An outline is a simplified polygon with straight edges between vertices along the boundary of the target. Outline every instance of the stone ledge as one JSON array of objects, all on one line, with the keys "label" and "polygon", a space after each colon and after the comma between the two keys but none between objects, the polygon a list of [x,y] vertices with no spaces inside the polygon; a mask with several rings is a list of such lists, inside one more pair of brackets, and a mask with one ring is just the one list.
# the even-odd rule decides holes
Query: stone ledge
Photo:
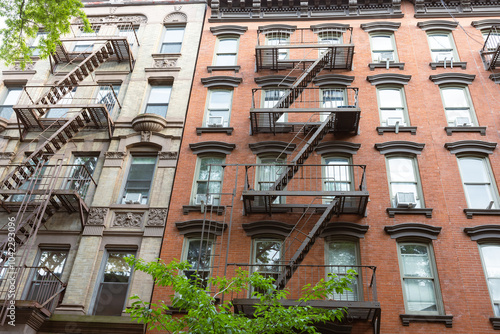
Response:
[{"label": "stone ledge", "polygon": [[[201,205],[184,205],[183,208],[183,214],[186,215],[190,213],[191,212],[196,212],[203,213],[201,209]],[[217,213],[217,215],[221,215],[223,214],[225,210],[225,206],[219,206],[205,205],[205,211],[212,211]]]},{"label": "stone ledge", "polygon": [[232,127],[197,127],[196,130],[197,135],[201,135],[203,133],[226,133],[227,135],[231,135],[234,130],[234,128]]},{"label": "stone ledge", "polygon": [[[385,62],[382,62],[378,63],[369,63],[368,65],[371,71],[375,70],[375,68],[387,68],[387,64]],[[404,70],[405,63],[403,63],[389,62],[389,68],[399,68],[400,70]]]},{"label": "stone ledge", "polygon": [[445,62],[430,62],[429,65],[430,66],[432,70],[436,70],[437,67],[444,68],[448,68],[452,69],[457,67],[461,67],[464,71],[466,69],[467,63],[468,62],[453,62],[451,65],[450,62],[446,62],[446,64],[445,66]]},{"label": "stone ledge", "polygon": [[409,326],[410,322],[439,322],[444,323],[447,328],[452,328],[452,324],[453,316],[451,315],[418,315],[400,314],[400,319],[402,320],[403,326]]},{"label": "stone ledge", "polygon": [[417,214],[425,215],[427,219],[428,218],[432,218],[432,213],[433,209],[431,208],[387,208],[386,210],[389,215],[390,218],[394,218],[396,213],[397,214],[413,214],[413,215]]},{"label": "stone ledge", "polygon": [[478,132],[483,136],[487,135],[486,134],[486,128],[488,127],[469,126],[453,127],[452,127],[449,126],[444,128],[448,136],[451,136],[453,132]]},{"label": "stone ledge", "polygon": [[[395,126],[380,126],[376,128],[376,129],[379,135],[383,135],[384,132],[392,132],[397,133],[396,130]],[[417,127],[413,126],[401,126],[398,128],[398,132],[409,132],[413,135],[416,135]]]},{"label": "stone ledge", "polygon": [[489,319],[492,324],[494,330],[500,330],[500,317],[490,317]]},{"label": "stone ledge", "polygon": [[207,69],[208,73],[212,73],[212,71],[233,71],[236,73],[238,73],[241,67],[239,66],[207,66]]},{"label": "stone ledge", "polygon": [[500,216],[500,209],[464,209],[464,213],[465,213],[468,219],[472,219],[474,214],[475,215],[495,216]]}]

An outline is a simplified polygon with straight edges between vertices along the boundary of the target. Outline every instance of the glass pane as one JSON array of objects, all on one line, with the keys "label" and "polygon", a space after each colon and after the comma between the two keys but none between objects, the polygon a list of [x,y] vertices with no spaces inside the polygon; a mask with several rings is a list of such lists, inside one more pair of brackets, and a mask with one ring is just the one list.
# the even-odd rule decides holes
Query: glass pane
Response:
[{"label": "glass pane", "polygon": [[2,104],[3,105],[8,106],[12,106],[16,104],[19,99],[20,96],[22,91],[22,88],[10,88],[9,87],[8,92]]},{"label": "glass pane", "polygon": [[380,108],[404,108],[404,106],[402,100],[402,91],[399,89],[382,89],[378,91],[379,97]]},{"label": "glass pane", "polygon": [[336,108],[340,106],[344,106],[345,104],[344,98],[345,94],[345,90],[343,89],[330,89],[326,90],[322,90],[323,97],[323,101],[322,107],[325,108]]},{"label": "glass pane", "polygon": [[220,54],[218,55],[217,56],[215,66],[228,66],[235,65],[236,63],[236,55],[232,54]]},{"label": "glass pane", "polygon": [[[380,110],[381,118],[381,122],[383,126],[387,126],[391,124],[392,127],[395,123],[395,122],[399,121],[399,126],[406,126],[404,111],[404,109],[400,108],[395,108],[391,109],[384,109]],[[391,123],[387,122],[392,121]]]},{"label": "glass pane", "polygon": [[[273,240],[262,240],[258,241],[255,241],[255,253],[254,264],[263,264],[256,267],[256,271],[266,272],[270,272],[279,271],[279,267],[272,265],[279,265],[281,258],[281,241]],[[265,266],[264,264],[268,264],[270,266]]]},{"label": "glass pane", "polygon": [[222,39],[224,40],[219,40],[218,49],[218,53],[237,53],[237,39]]},{"label": "glass pane", "polygon": [[126,183],[125,188],[125,196],[130,193],[140,194],[145,199],[140,199],[141,204],[146,204],[149,191],[154,173],[156,162],[156,157],[133,157]]},{"label": "glass pane", "polygon": [[210,95],[209,105],[209,109],[222,109],[229,110],[230,108],[231,103],[232,91],[226,90],[228,91],[212,91]]},{"label": "glass pane", "polygon": [[152,86],[149,97],[148,102],[149,103],[162,103],[164,104],[169,102],[172,87],[168,86]]},{"label": "glass pane", "polygon": [[94,308],[94,315],[107,316],[121,316],[125,304],[128,288],[128,283],[101,283],[99,289]]},{"label": "glass pane", "polygon": [[390,35],[387,35],[383,36],[372,36],[371,40],[372,42],[372,50],[375,51],[384,51],[382,50],[392,51],[393,49],[392,39]]},{"label": "glass pane", "polygon": [[125,256],[126,257],[136,254],[132,252],[118,252],[108,251],[108,257],[105,268],[102,282],[118,282],[127,283],[130,277],[132,268],[128,264],[125,260]]},{"label": "glass pane", "polygon": [[[488,183],[484,185],[465,185],[466,192],[468,203],[469,208],[482,209],[487,209],[491,201],[494,201],[491,191],[491,187]],[[493,203],[492,207],[493,209],[497,208],[498,203]]]},{"label": "glass pane", "polygon": [[485,269],[488,278],[496,277],[500,279],[500,246],[492,245],[482,245],[481,248],[482,256]]},{"label": "glass pane", "polygon": [[166,116],[168,109],[168,104],[153,104],[149,105],[149,104],[146,106],[145,113],[155,114],[163,117],[167,117]]},{"label": "glass pane", "polygon": [[97,157],[75,157],[74,165],[71,170],[67,185],[68,189],[78,190],[81,196],[86,192],[89,184],[89,176],[92,176],[96,166],[97,162]]},{"label": "glass pane", "polygon": [[431,50],[448,50],[452,49],[451,42],[448,35],[444,34],[442,35],[430,35],[429,38],[429,43]]},{"label": "glass pane", "polygon": [[330,242],[328,246],[328,255],[329,265],[347,265],[345,266],[353,265],[357,265],[356,248],[356,244],[353,242]]},{"label": "glass pane", "polygon": [[193,270],[209,270],[210,268],[212,249],[213,243],[209,240],[203,240],[203,242],[200,240],[189,240],[188,250],[187,255],[186,261],[191,265]]},{"label": "glass pane", "polygon": [[485,183],[489,183],[490,181],[489,177],[487,173],[486,164],[484,159],[480,158],[458,158],[459,166],[463,182],[468,183],[472,182]]},{"label": "glass pane", "polygon": [[280,99],[285,93],[284,90],[274,89],[270,90],[264,90],[264,99],[262,104],[262,108],[273,108]]},{"label": "glass pane", "polygon": [[403,275],[406,277],[432,277],[432,273],[430,265],[430,261],[428,251],[428,247],[424,245],[399,245],[401,258],[403,267]]},{"label": "glass pane", "polygon": [[222,179],[222,173],[223,171],[222,166],[209,166],[212,164],[217,164],[219,165],[223,163],[223,158],[211,157],[209,158],[202,158],[200,164],[200,168],[198,180],[208,180],[210,175],[210,181],[216,181],[214,180],[221,181]]},{"label": "glass pane", "polygon": [[[45,250],[41,252],[39,261],[37,267],[45,267],[53,273],[59,278],[61,277],[64,268],[65,262],[67,258],[68,252],[67,250]],[[41,280],[48,273],[45,271],[40,269],[35,276],[34,280]]]},{"label": "glass pane", "polygon": [[181,49],[181,43],[163,43],[161,49],[160,53],[180,53]]},{"label": "glass pane", "polygon": [[433,281],[429,279],[404,279],[407,304],[409,312],[413,311],[424,312],[437,312],[437,308],[435,290]]},{"label": "glass pane", "polygon": [[392,158],[388,159],[390,177],[390,181],[393,182],[397,181],[404,182],[416,182],[415,169],[414,171],[413,159],[409,158],[405,158],[401,157],[402,158]]},{"label": "glass pane", "polygon": [[467,100],[464,89],[460,88],[450,88],[446,89],[442,89],[442,93],[443,101],[445,108],[455,108],[460,107],[469,108],[468,100]]},{"label": "glass pane", "polygon": [[164,42],[167,43],[181,43],[183,39],[184,32],[184,28],[180,28],[168,28],[166,31],[164,38]]}]

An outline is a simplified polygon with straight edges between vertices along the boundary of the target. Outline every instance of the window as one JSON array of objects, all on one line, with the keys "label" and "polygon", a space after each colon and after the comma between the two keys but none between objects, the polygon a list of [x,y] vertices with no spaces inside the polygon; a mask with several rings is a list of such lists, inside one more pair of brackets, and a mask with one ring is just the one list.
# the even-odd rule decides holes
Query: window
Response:
[{"label": "window", "polygon": [[439,284],[436,271],[431,244],[400,242],[398,246],[399,259],[406,313],[411,314],[443,314],[443,308],[440,301]]},{"label": "window", "polygon": [[[335,44],[341,44],[343,41],[343,36],[342,32],[338,31],[324,31],[326,32],[322,32],[318,33],[318,37],[320,45],[321,44],[328,44],[332,45]],[[326,51],[329,50],[325,48],[323,49],[319,49],[319,53],[321,54]]]},{"label": "window", "polygon": [[198,159],[198,168],[195,181],[195,189],[193,201],[195,205],[200,205],[203,200],[204,205],[220,205],[220,194],[222,191],[223,169],[221,165],[224,161],[224,158],[220,157],[202,157]]},{"label": "window", "polygon": [[500,32],[496,29],[488,30],[490,29],[484,29],[486,30],[481,30],[482,35],[484,40],[485,40],[486,48],[491,51],[492,51],[496,50],[499,44],[500,40]]},{"label": "window", "polygon": [[327,273],[336,274],[340,279],[346,276],[348,270],[355,270],[357,273],[356,279],[353,283],[348,285],[352,291],[346,291],[342,294],[335,293],[331,295],[331,298],[335,300],[352,301],[358,301],[361,291],[358,287],[361,273],[359,269],[354,266],[359,265],[358,244],[352,241],[337,240],[339,241],[330,241],[327,245],[327,252],[326,256],[327,262]]},{"label": "window", "polygon": [[377,92],[379,111],[382,126],[396,126],[396,122],[400,126],[408,126],[409,122],[403,88],[398,88],[387,87],[383,88],[377,88]]},{"label": "window", "polygon": [[4,94],[3,100],[1,104],[0,105],[0,117],[4,118],[8,120],[11,116],[13,112],[13,105],[15,105],[19,99],[21,95],[23,88],[19,87],[9,87]]},{"label": "window", "polygon": [[166,117],[172,88],[171,86],[151,86],[151,89],[149,95],[147,104],[145,109],[145,113],[149,113],[156,114],[161,116]]},{"label": "window", "polygon": [[391,202],[393,208],[422,208],[424,205],[419,178],[417,163],[415,158],[411,157],[395,156],[391,157],[387,157],[387,163]]},{"label": "window", "polygon": [[233,66],[237,64],[238,40],[240,39],[237,37],[222,37],[217,39],[216,55],[214,65],[217,66]]},{"label": "window", "polygon": [[133,46],[136,40],[137,33],[138,29],[138,27],[132,27],[129,25],[119,25],[118,28],[118,36],[126,37],[129,45],[131,47]]},{"label": "window", "polygon": [[90,178],[94,173],[98,158],[97,156],[78,156],[77,158],[76,156],[67,181],[67,189],[76,190],[80,195],[84,198],[91,183]]},{"label": "window", "polygon": [[[73,50],[73,52],[88,52],[88,53],[92,52],[94,44],[94,41],[90,40],[82,40],[84,41],[79,41],[75,42]],[[95,31],[91,32],[84,32],[83,30],[83,26],[82,26],[80,27],[79,28],[79,36],[82,37],[94,37],[98,35],[100,30],[100,26],[96,26],[90,27]]]},{"label": "window", "polygon": [[495,244],[479,244],[482,262],[486,278],[491,300],[493,305],[494,312],[496,317],[500,316],[500,246]]},{"label": "window", "polygon": [[[68,254],[68,250],[56,249],[46,250],[42,249],[39,254],[36,267],[41,267],[38,269],[33,269],[32,275],[27,294],[27,300],[39,300],[52,291],[55,292],[59,283],[58,279],[60,279],[64,269]],[[44,297],[48,299],[48,296]]]},{"label": "window", "polygon": [[[266,45],[288,45],[290,42],[290,34],[286,32],[273,32],[275,33],[270,33],[266,34]],[[278,49],[278,60],[284,60],[289,58],[289,56],[288,49]]]},{"label": "window", "polygon": [[100,88],[99,89],[97,93],[96,99],[96,103],[105,105],[109,114],[111,115],[112,114],[117,101],[117,99],[121,85],[103,85],[98,87]]},{"label": "window", "polygon": [[149,195],[156,164],[156,157],[132,156],[132,161],[130,166],[122,200],[122,204],[147,204],[149,200]]},{"label": "window", "polygon": [[33,40],[30,46],[30,49],[33,51],[32,56],[39,56],[41,51],[39,47],[42,40],[43,41],[47,36],[47,32],[38,32],[36,36]]},{"label": "window", "polygon": [[[287,167],[281,166],[281,165],[286,163],[285,159],[273,157],[263,157],[258,159],[258,163],[263,165],[258,166],[257,177],[257,183],[256,188],[260,191],[265,191],[271,189],[275,182],[281,175],[286,168]],[[273,202],[273,204],[284,204],[286,198],[282,196],[278,196]],[[261,202],[260,205],[264,205],[265,197],[260,197]]]},{"label": "window", "polygon": [[[31,176],[26,180],[25,180],[19,188],[21,190],[26,190],[26,192],[30,192],[32,190],[37,190],[41,188],[41,187],[46,188],[47,184],[47,179],[44,180],[44,175],[46,171],[48,162],[47,160],[42,168],[32,172],[26,167],[24,167],[24,173]],[[20,202],[24,201],[26,195],[23,194],[11,195],[10,200],[14,202]],[[40,197],[39,195],[32,195],[28,197],[27,201],[33,201]],[[32,162],[33,167],[37,166]]]},{"label": "window", "polygon": [[125,261],[125,257],[135,255],[135,251],[121,251],[107,250],[105,257],[105,264],[99,281],[98,288],[92,314],[94,315],[111,316],[121,316],[123,310],[125,305],[132,271],[132,267]]},{"label": "window", "polygon": [[[342,88],[325,88],[321,90],[321,108],[337,108],[342,107],[346,105],[346,89]],[[320,120],[323,121],[331,114],[328,112],[321,112],[320,115]]]},{"label": "window", "polygon": [[206,288],[208,277],[209,279],[212,264],[213,248],[214,243],[213,240],[206,239],[202,240],[199,238],[189,238],[191,239],[186,239],[184,248],[183,261],[187,261],[191,266],[191,270],[185,270],[184,273],[187,277],[194,281],[196,280],[196,275],[201,281],[202,287]]},{"label": "window", "polygon": [[180,53],[184,34],[185,27],[166,27],[165,30],[161,47],[160,53]]},{"label": "window", "polygon": [[208,99],[207,114],[205,122],[207,127],[228,127],[229,125],[230,115],[232,102],[232,98],[233,90],[210,90],[208,95]]},{"label": "window", "polygon": [[[67,113],[69,112],[69,108],[52,108],[47,111],[47,113],[43,116],[46,118],[55,118],[68,117]],[[75,96],[77,87],[75,87],[69,92],[61,99],[55,104],[59,105],[69,105],[73,104],[73,100]]]},{"label": "window", "polygon": [[352,191],[352,171],[350,158],[346,157],[329,157],[324,159],[324,164],[328,166],[324,166],[324,185],[323,187],[325,191]]},{"label": "window", "polygon": [[370,36],[372,55],[372,62],[376,63],[380,62],[384,62],[388,60],[396,62],[398,61],[395,44],[394,38],[394,34],[390,33],[385,34],[378,34]]},{"label": "window", "polygon": [[468,91],[467,87],[440,87],[441,95],[447,120],[448,126],[468,126],[477,125],[477,123]]},{"label": "window", "polygon": [[468,205],[468,208],[481,209],[495,209],[499,208],[499,200],[498,194],[487,159],[483,157],[459,157],[458,162],[462,181]]},{"label": "window", "polygon": [[455,48],[452,35],[450,32],[434,32],[428,34],[428,38],[431,54],[431,58],[433,62],[442,62],[459,61]]},{"label": "window", "polygon": [[[261,108],[274,108],[282,97],[285,95],[286,91],[283,89],[278,89],[274,88],[272,89],[265,89],[261,92],[263,92],[263,98],[261,104]],[[283,113],[277,121],[278,122],[286,122],[287,118],[287,113]],[[264,113],[260,115],[263,122],[266,122],[266,118],[268,122],[269,115]]]},{"label": "window", "polygon": [[269,239],[253,239],[252,268],[252,272],[259,272],[262,276],[266,277],[272,277],[276,280],[278,278],[280,271],[280,267],[282,254],[281,250],[282,244],[282,240],[274,239],[269,238]]}]

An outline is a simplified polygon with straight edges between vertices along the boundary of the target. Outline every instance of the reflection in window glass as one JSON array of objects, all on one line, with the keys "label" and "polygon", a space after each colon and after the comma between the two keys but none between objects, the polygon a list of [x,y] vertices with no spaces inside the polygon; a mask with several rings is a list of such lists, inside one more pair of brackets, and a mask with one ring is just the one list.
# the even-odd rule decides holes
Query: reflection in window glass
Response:
[{"label": "reflection in window glass", "polygon": [[482,209],[495,209],[499,207],[498,199],[489,170],[489,167],[486,158],[478,157],[461,157],[458,159],[460,172],[468,205],[469,208]]},{"label": "reflection in window glass", "polygon": [[150,113],[162,116],[162,117],[166,117],[172,88],[171,86],[152,86],[150,92],[147,104],[145,109],[145,113]]},{"label": "reflection in window glass", "polygon": [[185,29],[184,27],[171,27],[165,29],[164,38],[161,47],[160,53],[180,53]]},{"label": "reflection in window glass", "polygon": [[495,244],[483,244],[485,245],[480,245],[480,247],[482,258],[483,266],[488,285],[489,292],[494,308],[495,316],[500,316],[500,246]]},{"label": "reflection in window glass", "polygon": [[224,38],[218,40],[217,50],[216,57],[215,66],[229,66],[236,65],[237,52],[238,48],[238,38]]},{"label": "reflection in window glass", "polygon": [[332,294],[331,298],[335,300],[356,301],[358,300],[358,287],[360,274],[355,266],[358,265],[357,244],[351,241],[337,241],[328,243],[327,256],[328,273],[336,274],[340,278],[344,278],[348,270],[355,270],[358,274],[355,281],[349,285],[352,291],[345,291],[341,294],[337,293]]},{"label": "reflection in window glass", "polygon": [[196,185],[195,204],[200,204],[202,200],[205,205],[219,205],[220,195],[222,188],[223,169],[221,165],[224,159],[220,157],[205,157],[200,159],[199,165],[199,169],[196,181]]}]

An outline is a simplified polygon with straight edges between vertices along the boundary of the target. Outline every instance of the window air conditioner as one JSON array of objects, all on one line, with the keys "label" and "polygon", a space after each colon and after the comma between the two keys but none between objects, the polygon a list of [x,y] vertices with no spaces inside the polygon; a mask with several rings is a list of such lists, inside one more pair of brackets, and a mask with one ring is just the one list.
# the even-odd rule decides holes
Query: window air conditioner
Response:
[{"label": "window air conditioner", "polygon": [[379,54],[378,61],[381,62],[389,61],[392,62],[394,61],[394,53],[392,52],[383,52]]},{"label": "window air conditioner", "polygon": [[208,199],[206,194],[196,194],[195,200],[195,204],[197,205],[201,205],[202,200],[204,204],[205,205],[212,205],[213,196],[212,195],[208,195]]},{"label": "window air conditioner", "polygon": [[459,127],[472,126],[472,123],[471,125],[469,117],[456,117],[454,122],[456,127]]},{"label": "window air conditioner", "polygon": [[451,61],[449,62],[453,61],[453,56],[449,53],[438,53],[436,56],[436,62],[440,62]]},{"label": "window air conditioner", "polygon": [[400,117],[388,117],[387,120],[387,126],[396,126],[397,121],[399,125],[400,126],[405,126],[405,123],[404,123],[402,118]]},{"label": "window air conditioner", "polygon": [[397,192],[396,195],[396,207],[399,208],[412,208],[416,206],[416,203],[415,194],[411,192]]},{"label": "window air conditioner", "polygon": [[216,117],[209,117],[207,122],[207,126],[210,127],[222,127],[224,122],[224,118],[222,116],[218,116]]},{"label": "window air conditioner", "polygon": [[127,193],[124,198],[125,205],[126,204],[141,204],[142,194],[140,193]]}]

